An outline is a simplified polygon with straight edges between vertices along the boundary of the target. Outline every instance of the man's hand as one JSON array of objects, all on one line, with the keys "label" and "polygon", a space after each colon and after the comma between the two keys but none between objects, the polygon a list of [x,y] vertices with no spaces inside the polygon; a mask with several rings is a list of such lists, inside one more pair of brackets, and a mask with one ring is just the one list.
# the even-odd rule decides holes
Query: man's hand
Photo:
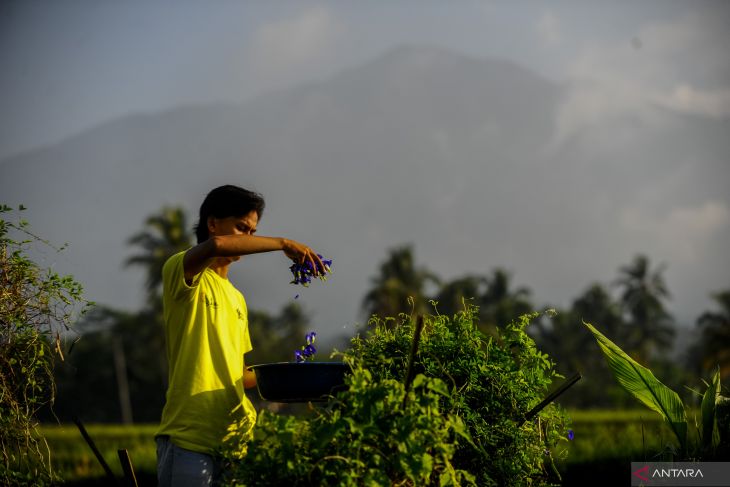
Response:
[{"label": "man's hand", "polygon": [[298,242],[292,240],[284,239],[283,246],[283,250],[286,256],[296,263],[303,264],[309,261],[314,271],[315,276],[324,275],[326,271],[323,263],[317,253],[307,246]]},{"label": "man's hand", "polygon": [[249,389],[257,386],[257,382],[255,372],[244,368],[243,377],[243,384],[245,389]]}]

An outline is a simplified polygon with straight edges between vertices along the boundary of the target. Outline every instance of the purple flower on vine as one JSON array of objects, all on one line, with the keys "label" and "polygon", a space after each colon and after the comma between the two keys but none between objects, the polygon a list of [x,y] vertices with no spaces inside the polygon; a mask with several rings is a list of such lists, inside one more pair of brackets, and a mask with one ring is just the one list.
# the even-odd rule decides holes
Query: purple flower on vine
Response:
[{"label": "purple flower on vine", "polygon": [[573,440],[575,435],[574,436],[574,431],[572,429],[568,429],[567,436],[570,441],[572,441]]}]

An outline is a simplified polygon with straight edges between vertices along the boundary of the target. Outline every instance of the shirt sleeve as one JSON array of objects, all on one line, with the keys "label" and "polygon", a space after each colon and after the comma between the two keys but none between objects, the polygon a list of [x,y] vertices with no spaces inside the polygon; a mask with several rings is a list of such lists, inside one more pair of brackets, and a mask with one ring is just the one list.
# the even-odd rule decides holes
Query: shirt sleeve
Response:
[{"label": "shirt sleeve", "polygon": [[191,285],[185,281],[183,261],[186,250],[171,256],[165,263],[162,270],[163,286],[163,294],[170,297],[175,300],[183,300],[189,298],[197,288],[200,278],[200,274],[195,276]]}]

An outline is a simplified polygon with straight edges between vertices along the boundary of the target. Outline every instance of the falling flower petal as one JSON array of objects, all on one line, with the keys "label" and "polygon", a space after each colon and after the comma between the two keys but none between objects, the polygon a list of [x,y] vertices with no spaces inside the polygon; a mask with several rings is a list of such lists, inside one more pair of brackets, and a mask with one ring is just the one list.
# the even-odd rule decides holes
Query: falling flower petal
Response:
[{"label": "falling flower petal", "polygon": [[314,356],[317,351],[315,347],[312,345],[316,339],[316,332],[312,331],[305,335],[306,345],[303,345],[300,350],[295,350],[294,353],[297,364],[309,360],[313,360]]}]

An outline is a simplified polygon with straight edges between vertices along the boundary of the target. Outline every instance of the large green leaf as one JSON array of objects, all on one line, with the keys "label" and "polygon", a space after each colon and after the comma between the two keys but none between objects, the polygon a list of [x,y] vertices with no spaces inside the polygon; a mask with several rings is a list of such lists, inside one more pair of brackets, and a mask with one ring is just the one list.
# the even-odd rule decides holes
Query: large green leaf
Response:
[{"label": "large green leaf", "polygon": [[646,406],[660,414],[667,422],[677,438],[683,452],[685,451],[687,434],[687,422],[685,408],[676,392],[669,388],[657,379],[649,369],[639,364],[626,354],[623,350],[602,334],[589,323],[584,322],[585,326],[592,332],[605,356],[613,374],[621,386]]},{"label": "large green leaf", "polygon": [[715,421],[715,404],[720,395],[720,368],[718,367],[713,375],[712,380],[704,394],[701,405],[702,423],[702,442],[703,448],[707,449],[711,447],[713,432]]}]

